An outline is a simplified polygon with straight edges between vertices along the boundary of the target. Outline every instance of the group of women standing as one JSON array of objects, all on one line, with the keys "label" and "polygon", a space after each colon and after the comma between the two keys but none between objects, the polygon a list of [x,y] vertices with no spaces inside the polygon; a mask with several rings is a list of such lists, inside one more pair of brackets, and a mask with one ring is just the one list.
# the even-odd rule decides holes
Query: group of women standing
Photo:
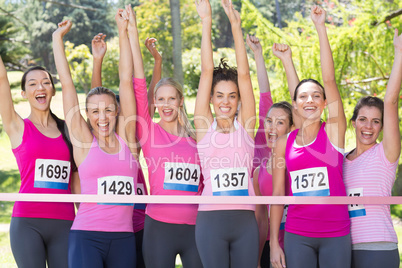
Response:
[{"label": "group of women standing", "polygon": [[[87,95],[85,106],[86,120],[80,115],[78,99],[64,50],[63,38],[73,25],[70,21],[61,22],[53,35],[53,51],[62,89],[65,124],[50,111],[50,103],[55,90],[51,75],[41,67],[32,68],[24,74],[21,85],[23,97],[29,100],[31,115],[23,121],[14,110],[5,68],[0,58],[0,113],[21,173],[21,193],[74,193],[108,195],[132,195],[145,193],[146,189],[138,159],[140,148],[147,159],[150,195],[253,196],[258,195],[329,196],[390,196],[401,149],[398,114],[398,101],[402,78],[402,35],[395,31],[395,58],[384,101],[374,97],[364,97],[358,102],[351,120],[356,132],[356,149],[344,154],[346,122],[342,101],[336,83],[332,54],[325,27],[325,10],[316,6],[311,9],[311,16],[319,37],[322,75],[324,86],[312,79],[299,80],[292,60],[290,46],[274,43],[273,52],[284,64],[293,105],[283,101],[273,104],[260,43],[256,37],[247,35],[247,44],[254,53],[260,90],[260,126],[254,138],[256,118],[255,102],[240,17],[229,0],[222,0],[222,6],[230,21],[235,47],[237,69],[229,66],[224,59],[214,68],[211,36],[212,26],[211,6],[208,0],[197,0],[196,7],[202,22],[201,73],[194,114],[195,131],[185,113],[183,87],[173,78],[161,78],[161,59],[154,46],[155,39],[147,39],[146,44],[155,59],[154,76],[148,93],[146,84],[135,15],[130,5],[118,10],[115,17],[119,34],[120,57],[119,62],[119,103],[112,91],[102,86],[100,69],[106,48],[103,34],[96,35],[93,42],[94,61],[93,88]],[[81,203],[75,216],[73,204],[63,203],[15,202],[10,229],[12,250],[18,267],[55,267],[174,267],[176,255],[180,255],[184,267],[294,267],[399,267],[397,240],[390,216],[389,206],[368,205],[337,205],[289,205],[286,214],[282,205],[147,204],[145,219],[143,213],[135,215],[133,204]],[[153,122],[154,106],[159,111],[160,122]],[[329,111],[327,122],[320,120],[325,106]],[[383,128],[384,142],[375,142]]]}]

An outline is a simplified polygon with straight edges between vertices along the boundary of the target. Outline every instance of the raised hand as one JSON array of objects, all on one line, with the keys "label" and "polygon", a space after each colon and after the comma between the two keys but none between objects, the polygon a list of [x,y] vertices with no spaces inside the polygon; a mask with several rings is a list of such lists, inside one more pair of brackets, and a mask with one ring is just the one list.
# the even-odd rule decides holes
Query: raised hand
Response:
[{"label": "raised hand", "polygon": [[398,37],[398,29],[395,29],[394,38],[393,43],[395,48],[395,52],[397,52],[402,53],[402,33]]},{"label": "raised hand", "polygon": [[72,26],[72,22],[70,20],[66,20],[59,23],[58,22],[58,27],[53,33],[53,37],[58,36],[62,38],[69,32]]},{"label": "raised hand", "polygon": [[311,9],[311,18],[313,22],[316,26],[319,25],[325,25],[325,23],[326,13],[324,9],[318,6],[313,6]]},{"label": "raised hand", "polygon": [[[129,18],[127,16],[125,12],[124,14],[122,13],[126,10],[122,9],[118,9],[115,16],[115,21],[116,21],[119,32],[122,31],[126,31],[127,29],[128,22]],[[126,16],[123,16],[124,15]]]},{"label": "raised hand", "polygon": [[212,14],[211,7],[209,1],[210,0],[196,0],[195,2],[197,11],[202,21],[203,20],[206,18],[212,19]]},{"label": "raised hand", "polygon": [[258,38],[252,35],[248,35],[247,33],[247,36],[246,41],[248,46],[252,49],[255,54],[258,53],[262,53],[262,48],[261,43],[260,43]]},{"label": "raised hand", "polygon": [[222,5],[226,14],[227,15],[232,26],[235,25],[239,26],[241,25],[241,21],[239,12],[238,11],[234,9],[233,4],[231,0],[221,0]]},{"label": "raised hand", "polygon": [[282,61],[293,58],[292,57],[292,55],[291,50],[289,46],[285,44],[282,44],[274,43],[272,49],[274,55]]},{"label": "raised hand", "polygon": [[104,56],[107,50],[107,46],[105,40],[106,35],[102,33],[98,33],[100,34],[95,35],[91,42],[92,48],[92,54],[94,58],[99,59],[103,59]]},{"label": "raised hand", "polygon": [[128,30],[136,30],[137,28],[136,18],[135,13],[131,6],[131,4],[125,6],[125,9],[123,13],[123,17],[128,19]]},{"label": "raised hand", "polygon": [[154,60],[161,60],[162,58],[161,54],[159,52],[156,47],[155,42],[156,44],[157,40],[158,39],[152,38],[147,37],[145,41],[145,46],[146,46],[148,50],[151,54],[153,56]]}]

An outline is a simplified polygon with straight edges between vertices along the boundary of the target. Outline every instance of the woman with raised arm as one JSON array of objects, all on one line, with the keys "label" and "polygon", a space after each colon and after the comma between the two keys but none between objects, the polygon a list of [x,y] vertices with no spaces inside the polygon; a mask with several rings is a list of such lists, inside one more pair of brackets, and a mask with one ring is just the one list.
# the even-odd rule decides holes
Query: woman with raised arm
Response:
[{"label": "woman with raised arm", "polygon": [[[0,113],[5,131],[10,139],[12,150],[16,158],[21,177],[20,193],[55,194],[62,194],[79,193],[79,181],[72,155],[72,145],[68,138],[67,131],[64,121],[59,119],[50,109],[50,104],[55,93],[55,89],[52,76],[47,70],[40,66],[32,67],[24,73],[21,81],[22,97],[28,101],[31,111],[27,119],[22,119],[14,109],[10,87],[5,67],[0,56]],[[18,267],[51,267],[67,267],[68,232],[73,222],[75,215],[73,203],[41,202],[21,202],[17,201],[14,205],[10,226],[10,240],[12,252]]]},{"label": "woman with raised arm", "polygon": [[[201,161],[204,179],[203,196],[255,196],[251,179],[254,148],[255,102],[250,78],[248,61],[241,28],[240,14],[233,8],[231,1],[223,0],[222,5],[230,21],[235,45],[237,70],[228,66],[224,60],[215,69],[213,63],[211,37],[212,17],[210,4],[208,0],[196,1],[197,10],[202,22],[201,65],[201,74],[195,109],[195,124],[197,132],[197,146]],[[222,205],[200,204],[197,218],[196,233],[197,244],[204,267],[257,267],[258,261],[258,228],[254,213],[255,205]],[[235,115],[241,98],[242,104],[237,118]],[[216,117],[214,119],[210,106],[211,101]]]},{"label": "woman with raised arm", "polygon": [[[401,151],[401,140],[399,126],[398,110],[399,94],[401,89],[402,73],[402,34],[398,36],[398,32],[395,28],[394,43],[395,53],[392,71],[388,82],[384,101],[376,97],[368,96],[361,98],[356,105],[351,121],[356,133],[356,148],[346,155],[343,166],[344,170],[343,175],[348,196],[390,196],[396,176],[396,171]],[[351,222],[352,254],[352,268],[399,267],[398,239],[394,230],[389,205],[349,205],[349,214]],[[379,143],[375,142],[383,129],[383,141]]]},{"label": "woman with raised arm", "polygon": [[[270,150],[275,147],[277,139],[281,136],[290,132],[295,127],[294,122],[294,118],[298,116],[293,114],[293,110],[291,105],[285,101],[273,104],[269,109],[267,115],[262,122],[264,129],[264,133],[267,146]],[[260,239],[259,240],[259,267],[266,268],[270,268],[270,250],[269,241],[270,237],[269,230],[269,205],[256,205],[256,217],[259,228]],[[272,196],[272,158],[271,155],[268,159],[264,159],[259,167],[256,168],[253,174],[253,184],[255,192],[257,196]],[[272,48],[273,54],[281,60],[285,68],[290,92],[293,92],[299,81],[292,59],[291,51],[289,46],[285,44],[274,44]],[[285,216],[282,218],[279,236],[279,242],[283,250],[284,230],[284,226],[286,219],[286,212],[284,212]],[[248,44],[252,43],[256,46],[260,46],[258,39],[249,36],[247,40]],[[264,72],[257,72],[258,79],[261,80],[260,76],[266,76],[266,81],[268,81],[268,77],[266,74],[265,64],[263,64]],[[297,118],[295,121],[298,122]],[[262,57],[262,52],[260,56]],[[260,106],[261,108],[261,99]]]},{"label": "woman with raised arm", "polygon": [[[137,124],[137,136],[141,145],[148,168],[150,191],[150,195],[164,195],[193,196],[200,195],[202,190],[202,180],[195,140],[194,131],[183,108],[184,101],[183,88],[174,78],[164,78],[157,83],[154,90],[154,102],[160,116],[160,120],[157,124],[153,122],[150,114],[145,76],[141,77],[134,77],[133,81],[138,113]],[[195,241],[195,225],[198,205],[190,204],[147,204],[145,221],[144,225],[143,252],[146,267],[174,267],[177,254],[179,254],[184,267],[202,267]],[[143,61],[139,47],[137,28],[133,32],[129,30],[130,42],[133,53],[134,63]]]},{"label": "woman with raised arm", "polygon": [[[138,203],[134,204],[133,217],[133,229],[135,237],[136,245],[136,268],[144,268],[145,266],[142,251],[143,233],[145,216],[145,212],[146,204]],[[91,88],[102,86],[101,72],[103,59],[105,55],[107,48],[107,44],[103,41],[106,35],[99,33],[93,38],[92,43],[93,66],[92,81]],[[148,195],[148,193],[143,172],[141,166],[138,166],[138,170],[136,192],[137,195]],[[117,102],[118,106],[120,105],[119,100],[119,95],[116,95]],[[140,153],[141,147],[138,147],[138,156]]]},{"label": "woman with raised arm", "polygon": [[[314,79],[302,80],[294,91],[293,106],[302,120],[300,128],[287,135],[279,138],[273,153],[273,195],[278,196],[285,195],[286,172],[288,176],[290,196],[345,196],[346,192],[342,177],[343,150],[345,141],[346,121],[342,103],[335,80],[333,59],[325,27],[325,10],[315,5],[311,11],[311,16],[319,36],[321,65],[324,88]],[[271,205],[270,222],[271,226],[270,231],[271,261],[273,268],[292,267],[317,267],[317,262],[320,267],[337,267],[341,268],[350,267],[351,259],[350,224],[346,205],[289,205],[285,227],[285,256],[280,246],[278,238],[283,209],[283,205]],[[321,115],[328,102],[329,115],[326,123],[321,121]]]},{"label": "woman with raised arm", "polygon": [[253,52],[256,65],[258,82],[260,95],[259,108],[259,126],[256,133],[255,138],[255,143],[253,165],[253,171],[270,157],[271,153],[271,148],[268,146],[264,129],[264,121],[268,111],[273,103],[271,94],[270,90],[270,86],[264,59],[261,45],[258,38],[254,36],[247,35],[246,43]]},{"label": "woman with raised arm", "polygon": [[[133,65],[127,33],[127,16],[121,8],[115,16],[119,32],[119,41],[120,51],[119,70],[121,102],[118,121],[118,108],[115,95],[111,90],[101,87],[96,87],[88,93],[86,101],[86,112],[88,124],[79,112],[77,94],[71,76],[64,49],[63,38],[69,31],[72,25],[70,21],[59,22],[59,27],[53,34],[53,47],[56,66],[62,86],[63,98],[63,106],[67,123],[74,146],[74,156],[81,179],[81,189],[83,194],[114,195],[118,194],[134,196],[138,171],[138,162],[136,158],[135,135],[136,124],[134,119],[136,110],[131,78],[133,71]],[[135,240],[133,232],[132,218],[133,208],[131,204],[91,203],[81,203],[69,235],[69,242],[68,259],[69,267],[135,267]]]}]

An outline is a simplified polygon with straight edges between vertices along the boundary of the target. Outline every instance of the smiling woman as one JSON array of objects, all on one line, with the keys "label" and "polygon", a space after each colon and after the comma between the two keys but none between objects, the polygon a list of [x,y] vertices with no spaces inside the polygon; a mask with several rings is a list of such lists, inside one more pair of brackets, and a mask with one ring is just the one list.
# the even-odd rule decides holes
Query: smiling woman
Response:
[{"label": "smiling woman", "polygon": [[[351,119],[352,124],[355,129],[356,139],[356,148],[346,155],[344,162],[344,180],[349,196],[390,196],[395,179],[396,171],[401,151],[401,143],[398,113],[398,101],[402,80],[402,37],[395,29],[394,40],[394,47],[395,51],[394,62],[384,100],[371,96],[364,97],[358,101]],[[352,263],[352,268],[391,267],[399,267],[398,240],[392,222],[389,206],[382,205],[357,205],[353,206],[349,205],[349,215],[351,219]],[[383,129],[383,141],[377,144],[377,139]]]},{"label": "smiling woman", "polygon": [[[68,194],[72,192],[77,184],[76,168],[72,156],[72,147],[66,136],[66,130],[64,122],[56,117],[50,110],[50,104],[55,91],[52,77],[48,71],[39,66],[33,67],[25,72],[21,80],[22,97],[28,100],[31,110],[29,117],[23,120],[15,111],[5,68],[0,57],[0,97],[1,101],[0,112],[2,118],[4,129],[10,139],[12,150],[16,158],[21,177],[20,193],[35,193]],[[47,262],[49,266],[67,267],[67,258],[68,234],[74,218],[74,205],[70,203],[15,202],[10,227],[10,239],[12,251],[18,267],[45,267]]]},{"label": "smiling woman", "polygon": [[[138,168],[137,151],[135,144],[136,128],[135,123],[132,119],[136,113],[136,108],[131,79],[133,67],[130,45],[127,32],[128,28],[128,16],[132,11],[130,6],[126,6],[126,10],[120,9],[116,12],[115,19],[118,27],[120,52],[119,71],[121,104],[119,113],[115,94],[107,88],[97,87],[90,91],[86,100],[87,123],[79,112],[77,93],[70,72],[64,49],[63,37],[70,31],[72,24],[69,20],[59,23],[58,28],[53,34],[53,48],[56,66],[62,86],[64,111],[70,135],[73,139],[74,154],[81,180],[81,188],[82,194],[114,195],[118,194],[134,195],[137,183]],[[69,235],[68,258],[69,267],[135,267],[136,259],[135,240],[132,221],[133,205],[120,204],[86,203],[81,203]],[[142,66],[133,71],[135,76],[142,72]],[[118,114],[121,120],[117,121]]]}]

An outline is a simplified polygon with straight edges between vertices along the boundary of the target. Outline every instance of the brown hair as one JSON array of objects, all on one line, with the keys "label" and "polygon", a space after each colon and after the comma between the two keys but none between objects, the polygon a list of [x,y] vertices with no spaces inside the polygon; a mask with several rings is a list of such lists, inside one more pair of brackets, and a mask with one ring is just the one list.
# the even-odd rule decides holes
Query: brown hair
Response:
[{"label": "brown hair", "polygon": [[[181,126],[182,126],[186,134],[192,138],[195,139],[195,132],[187,116],[187,114],[183,106],[179,106],[178,121]],[[167,86],[165,85],[171,86],[175,88],[181,100],[184,96],[182,85],[176,79],[172,78],[168,77],[170,78],[164,78],[159,81],[156,85],[154,89],[154,96],[156,96],[157,91],[163,86]]]},{"label": "brown hair", "polygon": [[326,99],[325,90],[324,88],[317,80],[313,79],[309,78],[311,79],[304,79],[301,81],[299,83],[296,87],[294,93],[293,100],[296,101],[296,100],[298,89],[302,84],[309,82],[313,83],[317,85],[322,89],[323,93],[324,100]]},{"label": "brown hair", "polygon": [[283,110],[287,113],[289,120],[289,126],[290,128],[293,124],[293,118],[292,109],[292,105],[286,101],[280,101],[282,102],[275,103],[271,106],[267,114],[267,117],[270,110],[274,108],[279,108]]},{"label": "brown hair", "polygon": [[350,120],[351,121],[356,121],[357,117],[359,113],[360,109],[366,106],[369,107],[375,107],[379,109],[381,113],[381,124],[383,123],[384,107],[384,103],[380,98],[371,96],[367,96],[363,97],[359,100],[354,109],[352,117]]}]

